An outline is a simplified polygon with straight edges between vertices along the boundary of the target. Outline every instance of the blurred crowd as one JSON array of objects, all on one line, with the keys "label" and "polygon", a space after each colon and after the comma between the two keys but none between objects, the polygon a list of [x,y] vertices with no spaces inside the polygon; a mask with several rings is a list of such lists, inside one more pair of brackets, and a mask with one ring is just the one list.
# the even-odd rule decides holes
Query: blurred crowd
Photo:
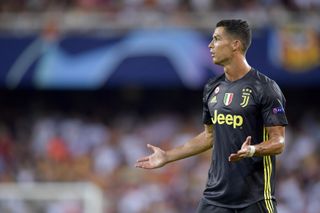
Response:
[{"label": "blurred crowd", "polygon": [[286,9],[295,11],[304,10],[314,10],[320,8],[320,0],[235,0],[177,0],[100,0],[17,0],[13,1],[9,0],[2,0],[0,6],[0,11],[10,12],[24,12],[28,11],[33,12],[43,12],[53,10],[57,10],[72,11],[70,10],[102,11],[115,12],[131,10],[133,9],[138,10],[155,10],[165,12],[176,12],[180,11],[191,12],[207,12],[219,10],[233,11],[242,10],[255,10],[260,8],[275,7],[282,7]]},{"label": "blurred crowd", "polygon": [[[201,196],[206,181],[211,155],[210,151],[194,157],[170,164],[161,169],[145,171],[134,167],[136,159],[152,152],[145,146],[149,143],[165,149],[182,144],[202,130],[200,101],[195,101],[190,95],[187,103],[185,97],[180,100],[184,109],[163,107],[160,105],[176,105],[175,101],[164,98],[155,97],[147,101],[121,102],[108,98],[103,101],[100,97],[94,101],[81,94],[82,98],[72,103],[71,107],[62,97],[51,101],[48,107],[29,97],[23,97],[29,101],[21,105],[20,101],[9,101],[12,105],[1,106],[0,137],[0,183],[65,182],[79,182],[88,181],[97,185],[104,193],[105,213],[193,213]],[[286,150],[278,157],[277,170],[277,193],[279,213],[319,213],[320,205],[320,171],[317,167],[320,163],[320,120],[315,111],[308,110],[295,119],[289,115],[289,119],[294,121],[287,128]],[[26,210],[17,205],[3,205],[0,200],[0,212],[18,213],[35,212]],[[66,210],[49,205],[49,209],[38,212],[57,213],[82,212]],[[52,107],[54,102],[57,107]],[[59,100],[56,104],[54,100]]]},{"label": "blurred crowd", "polygon": [[11,34],[30,33],[39,32],[48,25],[57,29],[62,33],[77,32],[88,32],[93,35],[96,30],[99,35],[103,35],[113,33],[110,29],[117,30],[127,30],[139,28],[166,28],[170,27],[195,28],[203,30],[211,30],[214,24],[219,20],[229,18],[240,19],[244,19],[249,22],[253,29],[258,28],[271,26],[286,25],[292,23],[304,25],[313,25],[318,26],[320,4],[320,0],[119,0],[17,0],[13,1],[9,0],[2,0],[0,3],[0,31],[7,32]]}]

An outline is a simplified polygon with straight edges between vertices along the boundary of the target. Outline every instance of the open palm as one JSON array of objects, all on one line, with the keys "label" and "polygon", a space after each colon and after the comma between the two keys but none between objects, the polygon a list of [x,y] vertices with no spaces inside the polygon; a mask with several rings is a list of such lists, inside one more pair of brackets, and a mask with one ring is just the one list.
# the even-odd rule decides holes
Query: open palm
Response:
[{"label": "open palm", "polygon": [[229,157],[229,161],[231,162],[235,162],[240,160],[248,156],[249,152],[249,149],[248,148],[251,144],[251,136],[248,136],[245,141],[242,145],[240,151],[239,149],[236,153],[232,153]]},{"label": "open palm", "polygon": [[165,165],[166,163],[166,152],[161,149],[152,145],[148,144],[147,147],[151,149],[153,152],[151,155],[138,159],[135,165],[136,167],[146,169],[153,169],[161,167]]}]

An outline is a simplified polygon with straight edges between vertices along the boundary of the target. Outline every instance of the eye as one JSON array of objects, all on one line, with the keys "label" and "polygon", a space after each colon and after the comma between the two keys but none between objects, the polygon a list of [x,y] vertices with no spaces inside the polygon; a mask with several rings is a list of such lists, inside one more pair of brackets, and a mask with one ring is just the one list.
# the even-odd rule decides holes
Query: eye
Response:
[{"label": "eye", "polygon": [[220,40],[220,38],[216,36],[215,36],[214,35],[213,40],[215,42]]}]

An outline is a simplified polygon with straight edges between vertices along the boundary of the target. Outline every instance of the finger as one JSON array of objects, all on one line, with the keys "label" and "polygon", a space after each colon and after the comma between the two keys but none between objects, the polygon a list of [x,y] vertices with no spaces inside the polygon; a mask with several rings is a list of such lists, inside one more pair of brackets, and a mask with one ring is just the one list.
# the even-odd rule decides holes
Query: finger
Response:
[{"label": "finger", "polygon": [[241,149],[243,149],[251,144],[251,135],[250,137],[249,135],[243,143],[241,147]]},{"label": "finger", "polygon": [[149,156],[145,157],[142,158],[137,160],[136,162],[141,162],[148,161],[149,160]]},{"label": "finger", "polygon": [[134,167],[143,168],[146,166],[146,162],[138,162],[134,165],[136,166]]},{"label": "finger", "polygon": [[137,163],[136,162],[135,167],[145,169],[152,169],[151,165],[149,164],[151,163],[145,162],[141,163]]},{"label": "finger", "polygon": [[234,153],[230,155],[228,159],[230,162],[235,162],[240,160],[244,158],[242,155],[234,154]]},{"label": "finger", "polygon": [[238,160],[239,156],[238,155],[233,153],[233,154],[230,155],[228,159],[230,162],[233,162]]},{"label": "finger", "polygon": [[135,166],[137,168],[142,168],[142,164],[139,163],[135,163],[134,167]]},{"label": "finger", "polygon": [[147,169],[145,165],[137,164],[135,166],[136,168]]},{"label": "finger", "polygon": [[230,156],[229,159],[230,162],[235,162],[240,160],[244,158],[243,157],[236,155],[238,156]]},{"label": "finger", "polygon": [[251,145],[251,136],[248,136],[246,139],[245,143],[248,145]]},{"label": "finger", "polygon": [[229,158],[234,158],[238,156],[238,154],[237,153],[233,153],[229,155]]},{"label": "finger", "polygon": [[228,157],[228,161],[231,162],[233,158],[233,154],[232,154]]}]

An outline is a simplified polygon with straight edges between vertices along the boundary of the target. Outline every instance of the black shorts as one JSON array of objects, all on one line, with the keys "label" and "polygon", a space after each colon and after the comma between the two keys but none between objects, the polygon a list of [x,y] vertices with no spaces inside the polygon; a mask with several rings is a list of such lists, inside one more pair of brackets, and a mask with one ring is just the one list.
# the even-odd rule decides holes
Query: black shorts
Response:
[{"label": "black shorts", "polygon": [[265,202],[265,200],[260,201],[244,208],[235,209],[231,208],[218,207],[208,203],[205,199],[202,198],[197,208],[197,209],[196,213],[277,213],[276,204],[277,203],[273,200],[269,202]]}]

